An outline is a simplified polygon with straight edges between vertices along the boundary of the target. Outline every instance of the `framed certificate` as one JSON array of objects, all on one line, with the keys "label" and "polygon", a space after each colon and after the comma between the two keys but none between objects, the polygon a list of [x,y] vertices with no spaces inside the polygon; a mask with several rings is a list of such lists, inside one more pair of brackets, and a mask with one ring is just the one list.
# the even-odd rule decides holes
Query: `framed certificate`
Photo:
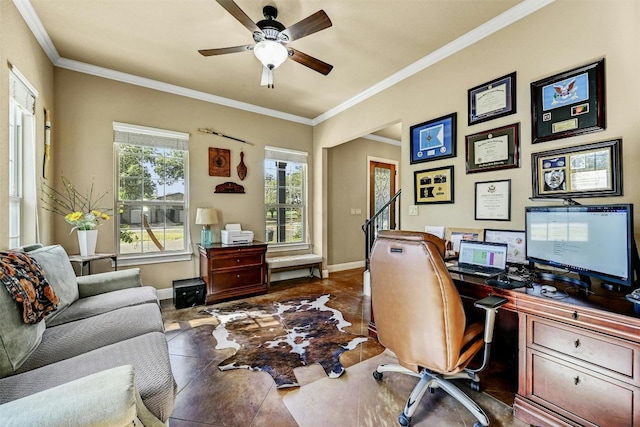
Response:
[{"label": "framed certificate", "polygon": [[511,212],[510,205],[510,194],[511,180],[502,180],[498,181],[477,182],[475,186],[475,220],[486,220],[509,221]]},{"label": "framed certificate", "polygon": [[533,196],[537,198],[562,198],[608,196],[622,196],[622,175],[621,140],[617,139],[574,147],[565,148],[542,152],[532,153],[533,185]]},{"label": "framed certificate", "polygon": [[599,61],[539,80],[531,84],[532,114],[532,143],[536,143],[605,130],[605,97],[604,58]]},{"label": "framed certificate", "polygon": [[519,167],[520,150],[519,131],[520,123],[516,123],[510,125],[466,136],[466,172],[470,173]]},{"label": "framed certificate", "polygon": [[501,77],[468,90],[468,126],[497,118],[516,113],[516,71],[505,76]]},{"label": "framed certificate", "polygon": [[456,157],[456,124],[457,112],[449,115],[445,116],[419,124],[410,127],[410,163],[412,164],[452,157]]},{"label": "framed certificate", "polygon": [[414,171],[415,204],[454,203],[454,166],[447,166],[447,167],[418,171]]}]

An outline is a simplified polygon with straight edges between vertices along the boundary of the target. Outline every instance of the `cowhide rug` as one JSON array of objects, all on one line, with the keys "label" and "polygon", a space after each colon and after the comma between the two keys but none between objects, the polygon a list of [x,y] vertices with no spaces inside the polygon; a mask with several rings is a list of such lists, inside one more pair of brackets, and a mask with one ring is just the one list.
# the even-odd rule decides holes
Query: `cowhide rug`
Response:
[{"label": "cowhide rug", "polygon": [[272,376],[278,388],[299,386],[293,371],[295,367],[318,363],[322,366],[329,377],[338,377],[345,371],[339,360],[341,354],[368,340],[366,337],[356,335],[343,331],[351,323],[345,321],[341,312],[326,305],[331,299],[330,294],[317,297],[289,299],[271,304],[250,304],[242,302],[206,310],[218,319],[220,323],[212,333],[217,341],[216,349],[235,348],[236,353],[219,364],[219,369],[224,370],[244,368],[265,371]]}]

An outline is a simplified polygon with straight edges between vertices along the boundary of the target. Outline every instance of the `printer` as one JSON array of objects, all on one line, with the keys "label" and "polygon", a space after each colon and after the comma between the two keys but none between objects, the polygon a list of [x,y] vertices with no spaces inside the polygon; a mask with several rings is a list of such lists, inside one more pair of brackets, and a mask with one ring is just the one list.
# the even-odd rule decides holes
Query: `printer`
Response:
[{"label": "printer", "polygon": [[242,230],[240,224],[226,224],[224,230],[221,230],[221,238],[222,244],[230,245],[237,244],[247,244],[253,242],[254,234],[252,231]]}]

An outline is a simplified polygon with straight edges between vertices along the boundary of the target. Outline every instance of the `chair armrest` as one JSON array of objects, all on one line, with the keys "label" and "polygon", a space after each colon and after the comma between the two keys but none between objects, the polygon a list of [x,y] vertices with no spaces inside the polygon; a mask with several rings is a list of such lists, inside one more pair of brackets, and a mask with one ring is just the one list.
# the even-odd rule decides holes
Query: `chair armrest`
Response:
[{"label": "chair armrest", "polygon": [[124,365],[94,374],[0,405],[0,418],[4,427],[24,427],[48,425],[63,426],[136,426],[141,424],[147,427],[166,426],[148,411],[141,399],[136,387],[133,366]]},{"label": "chair armrest", "polygon": [[508,299],[494,295],[489,296],[475,302],[474,306],[485,310],[484,343],[491,343],[492,341],[496,315],[497,313],[497,309],[508,301]]},{"label": "chair armrest", "polygon": [[77,277],[79,296],[81,298],[123,289],[143,286],[140,275],[140,268],[131,269],[101,273]]}]

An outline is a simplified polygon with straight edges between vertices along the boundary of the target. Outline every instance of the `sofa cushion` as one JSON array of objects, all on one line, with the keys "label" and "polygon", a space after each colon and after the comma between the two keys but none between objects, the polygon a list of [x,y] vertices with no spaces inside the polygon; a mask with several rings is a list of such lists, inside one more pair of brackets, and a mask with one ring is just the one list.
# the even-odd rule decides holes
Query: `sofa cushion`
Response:
[{"label": "sofa cushion", "polygon": [[13,299],[22,306],[23,319],[25,323],[38,323],[49,313],[57,309],[58,298],[43,274],[42,268],[36,260],[21,252],[11,251],[0,251],[0,280]]},{"label": "sofa cushion", "polygon": [[34,259],[42,266],[45,276],[53,288],[59,299],[58,310],[47,317],[47,321],[59,315],[71,304],[79,298],[78,287],[74,270],[66,252],[60,245],[54,245],[52,246],[47,246],[30,251],[28,255]]},{"label": "sofa cushion", "polygon": [[164,332],[164,327],[160,309],[156,303],[122,308],[98,315],[53,327],[47,327],[44,333],[40,344],[16,372],[23,372],[73,357],[86,352],[124,340],[150,332]]},{"label": "sofa cushion", "polygon": [[47,327],[51,327],[74,321],[83,319],[125,307],[151,303],[159,304],[156,288],[149,286],[138,287],[119,290],[80,299],[76,301],[62,313],[52,319],[46,318]]},{"label": "sofa cushion", "polygon": [[0,404],[15,400],[103,370],[129,364],[134,366],[135,382],[144,404],[154,416],[164,422],[170,417],[175,401],[176,385],[171,369],[167,343],[164,333],[154,332],[106,346],[50,365],[9,377],[0,379]]},{"label": "sofa cushion", "polygon": [[13,299],[5,287],[0,285],[0,378],[13,374],[15,370],[21,367],[24,362],[36,348],[40,344],[45,328],[45,322],[40,322],[36,324],[28,324],[23,321],[21,309]]}]

